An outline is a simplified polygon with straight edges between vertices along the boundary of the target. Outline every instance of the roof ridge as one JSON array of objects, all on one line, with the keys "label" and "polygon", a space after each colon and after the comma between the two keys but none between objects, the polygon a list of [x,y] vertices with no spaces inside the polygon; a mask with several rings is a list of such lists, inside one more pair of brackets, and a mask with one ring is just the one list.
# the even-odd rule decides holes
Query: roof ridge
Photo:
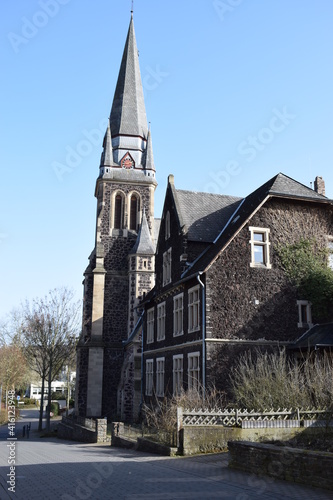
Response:
[{"label": "roof ridge", "polygon": [[219,197],[238,199],[242,199],[244,197],[233,195],[224,194],[218,193],[213,193],[202,191],[189,190],[181,189],[174,189],[178,192],[188,193],[199,194],[210,196]]}]

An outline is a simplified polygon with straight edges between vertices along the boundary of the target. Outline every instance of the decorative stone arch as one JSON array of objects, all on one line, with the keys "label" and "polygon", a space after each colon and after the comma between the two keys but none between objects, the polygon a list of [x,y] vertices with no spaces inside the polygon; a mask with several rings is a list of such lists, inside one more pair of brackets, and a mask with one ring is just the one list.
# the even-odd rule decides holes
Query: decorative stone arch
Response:
[{"label": "decorative stone arch", "polygon": [[129,218],[128,225],[128,229],[134,231],[138,231],[139,226],[141,222],[141,208],[142,202],[140,193],[136,191],[131,191],[128,195],[128,199],[127,201]]},{"label": "decorative stone arch", "polygon": [[112,194],[111,205],[111,219],[110,223],[111,229],[125,229],[126,197],[123,191],[117,190]]}]

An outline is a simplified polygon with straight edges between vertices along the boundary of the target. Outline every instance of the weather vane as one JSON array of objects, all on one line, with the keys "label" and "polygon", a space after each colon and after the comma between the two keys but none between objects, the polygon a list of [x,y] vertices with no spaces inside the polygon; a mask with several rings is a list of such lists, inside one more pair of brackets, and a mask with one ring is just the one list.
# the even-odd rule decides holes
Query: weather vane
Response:
[{"label": "weather vane", "polygon": [[132,0],[131,3],[131,12],[133,15],[134,5],[134,0]]}]

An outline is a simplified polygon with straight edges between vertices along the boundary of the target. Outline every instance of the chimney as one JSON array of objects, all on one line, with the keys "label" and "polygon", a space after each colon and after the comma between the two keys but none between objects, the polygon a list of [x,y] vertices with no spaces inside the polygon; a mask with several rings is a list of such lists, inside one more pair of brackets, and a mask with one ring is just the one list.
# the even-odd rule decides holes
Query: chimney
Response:
[{"label": "chimney", "polygon": [[315,179],[314,184],[314,189],[317,193],[322,195],[325,196],[325,183],[322,177],[317,176]]}]

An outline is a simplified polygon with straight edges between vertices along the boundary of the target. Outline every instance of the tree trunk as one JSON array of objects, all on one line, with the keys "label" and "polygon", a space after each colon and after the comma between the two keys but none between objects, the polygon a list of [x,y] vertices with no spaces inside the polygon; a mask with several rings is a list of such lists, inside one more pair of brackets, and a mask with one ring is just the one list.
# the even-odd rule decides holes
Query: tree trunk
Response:
[{"label": "tree trunk", "polygon": [[50,422],[51,402],[51,398],[52,394],[51,394],[52,374],[52,363],[50,362],[48,377],[48,396],[47,415],[47,422],[46,426],[47,432],[50,432]]},{"label": "tree trunk", "polygon": [[66,416],[68,416],[69,410],[70,391],[70,375],[69,366],[67,366],[67,400],[66,404],[67,408],[66,412]]},{"label": "tree trunk", "polygon": [[43,421],[43,414],[44,396],[45,380],[45,376],[43,373],[42,382],[41,394],[40,407],[39,420],[38,431],[42,431]]}]

